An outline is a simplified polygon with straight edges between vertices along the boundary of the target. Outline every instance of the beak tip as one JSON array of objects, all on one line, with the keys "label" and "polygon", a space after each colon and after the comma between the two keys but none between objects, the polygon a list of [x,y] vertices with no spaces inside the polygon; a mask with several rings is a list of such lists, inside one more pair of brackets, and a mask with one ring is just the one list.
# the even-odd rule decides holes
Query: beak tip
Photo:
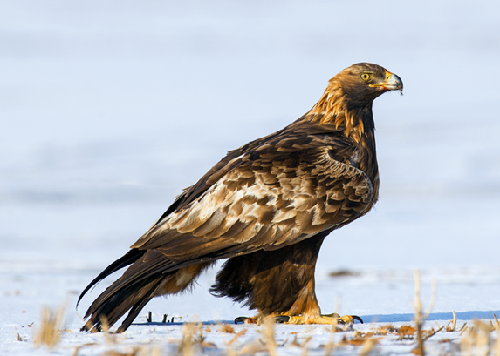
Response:
[{"label": "beak tip", "polygon": [[391,77],[390,78],[387,82],[387,86],[389,89],[390,90],[398,90],[402,92],[403,88],[403,83],[400,77],[395,74],[392,73]]},{"label": "beak tip", "polygon": [[403,89],[403,83],[400,77],[396,75],[394,75],[396,80],[397,85],[396,86],[398,90],[402,91]]}]

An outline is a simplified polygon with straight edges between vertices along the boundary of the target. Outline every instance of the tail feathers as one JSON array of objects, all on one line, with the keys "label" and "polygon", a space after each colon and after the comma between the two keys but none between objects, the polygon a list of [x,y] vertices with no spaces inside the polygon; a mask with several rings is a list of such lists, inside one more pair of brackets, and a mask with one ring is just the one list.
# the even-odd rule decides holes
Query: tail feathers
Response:
[{"label": "tail feathers", "polygon": [[[100,330],[101,322],[101,316],[105,318],[110,327],[119,320],[126,312],[130,310],[129,314],[118,330],[119,332],[125,331],[148,301],[155,296],[155,292],[175,274],[176,266],[166,256],[156,250],[149,250],[145,254],[141,254],[129,268],[125,271],[123,275],[104,291],[99,296],[88,309],[85,316],[85,319],[89,318],[86,325],[80,331],[93,331]],[[99,281],[99,276],[106,275],[105,270],[95,279]],[[115,263],[106,270],[112,270]],[[168,272],[169,267],[174,270]],[[125,255],[122,259],[126,262]]]},{"label": "tail feathers", "polygon": [[145,295],[136,303],[134,303],[132,308],[129,312],[126,318],[121,325],[117,330],[118,333],[123,332],[129,327],[138,315],[142,309],[143,309],[150,299],[152,299],[155,293],[158,288],[162,283],[164,278],[159,279],[154,281],[150,283],[147,287]]},{"label": "tail feathers", "polygon": [[89,283],[79,296],[77,304],[77,308],[81,300],[89,290],[99,282],[111,274],[119,270],[124,267],[129,265],[133,263],[141,257],[146,251],[141,250],[137,249],[132,249],[123,256],[115,261],[110,265],[95,278]]},{"label": "tail feathers", "polygon": [[130,326],[139,313],[149,300],[153,298],[156,291],[167,276],[158,274],[125,286],[119,289],[119,291],[113,291],[117,286],[121,284],[119,279],[97,298],[88,310],[85,318],[90,317],[85,326],[81,327],[81,331],[100,331],[102,321],[101,318],[105,318],[109,326],[115,324],[125,313],[129,312],[126,318],[116,332],[123,332]]}]

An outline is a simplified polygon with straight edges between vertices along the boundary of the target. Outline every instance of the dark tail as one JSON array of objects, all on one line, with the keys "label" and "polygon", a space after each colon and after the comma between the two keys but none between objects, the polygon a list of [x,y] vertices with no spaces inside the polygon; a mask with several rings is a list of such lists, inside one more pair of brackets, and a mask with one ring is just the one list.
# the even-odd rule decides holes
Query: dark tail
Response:
[{"label": "dark tail", "polygon": [[85,318],[89,318],[85,326],[81,327],[80,331],[101,331],[102,319],[103,316],[110,327],[114,324],[128,311],[128,315],[116,332],[123,332],[130,326],[139,313],[149,300],[153,298],[158,288],[165,279],[164,275],[158,274],[132,284],[122,285],[123,281],[119,279],[104,291],[93,303],[86,312]]},{"label": "dark tail", "polygon": [[173,275],[175,271],[169,272],[167,267],[172,267],[173,263],[169,260],[160,252],[154,250],[146,251],[132,250],[108,267],[93,280],[80,295],[80,299],[93,285],[113,272],[118,270],[124,266],[131,265],[124,274],[103,292],[99,296],[88,309],[85,316],[85,319],[89,318],[85,326],[81,327],[81,331],[99,331],[101,327],[101,317],[105,318],[110,327],[114,324],[128,311],[128,315],[117,331],[121,332],[125,331],[149,300],[153,298],[161,285],[169,280],[169,275]]},{"label": "dark tail", "polygon": [[[103,278],[123,267],[130,265],[121,277],[108,287],[99,296],[88,309],[85,316],[88,321],[81,331],[99,331],[102,323],[101,318],[105,318],[109,326],[113,326],[124,314],[129,313],[117,331],[122,332],[126,330],[149,300],[157,296],[182,292],[192,286],[197,276],[214,263],[218,256],[210,255],[205,255],[201,257],[176,263],[171,260],[157,249],[153,249],[145,251],[134,249],[109,266],[94,279],[80,295],[80,300],[90,288]],[[174,277],[176,283],[170,283]]]},{"label": "dark tail", "polygon": [[138,259],[143,256],[146,251],[141,250],[137,249],[132,249],[120,258],[115,261],[110,265],[95,278],[89,283],[79,296],[77,304],[77,309],[81,300],[89,290],[99,282],[111,274],[119,270],[124,267],[132,264]]}]

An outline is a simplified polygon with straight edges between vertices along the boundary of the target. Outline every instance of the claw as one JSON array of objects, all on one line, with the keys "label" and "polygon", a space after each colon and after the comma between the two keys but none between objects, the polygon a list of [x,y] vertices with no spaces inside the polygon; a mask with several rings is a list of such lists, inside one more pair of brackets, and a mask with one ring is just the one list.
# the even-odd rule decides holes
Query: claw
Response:
[{"label": "claw", "polygon": [[345,316],[338,318],[339,323],[342,324],[353,324],[354,322],[354,320],[356,320],[360,321],[361,324],[363,324],[363,320],[358,316],[354,315],[345,315]]},{"label": "claw", "polygon": [[246,317],[237,317],[234,322],[235,322],[235,324],[241,323],[245,323],[245,320],[249,319]]},{"label": "claw", "polygon": [[235,320],[235,324],[241,323],[246,324],[257,324],[258,321],[257,318],[245,317],[237,317]]},{"label": "claw", "polygon": [[283,315],[281,315],[274,317],[274,319],[275,322],[280,324],[287,323],[291,320],[291,317],[289,316]]}]

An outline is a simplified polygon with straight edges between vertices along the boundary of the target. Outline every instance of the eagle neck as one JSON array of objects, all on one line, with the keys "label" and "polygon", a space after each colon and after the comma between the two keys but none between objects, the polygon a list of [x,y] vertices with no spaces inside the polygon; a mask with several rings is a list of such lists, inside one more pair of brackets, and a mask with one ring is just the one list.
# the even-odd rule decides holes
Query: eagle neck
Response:
[{"label": "eagle neck", "polygon": [[306,115],[310,121],[319,124],[334,124],[336,128],[343,131],[346,137],[351,138],[359,144],[361,140],[370,138],[373,134],[374,128],[372,106],[374,100],[370,100],[362,104],[351,102],[340,86],[338,82],[333,78],[320,99]]},{"label": "eagle neck", "polygon": [[358,168],[365,172],[374,185],[374,196],[378,198],[378,167],[377,163],[374,130],[373,113],[372,109],[373,105],[373,100],[368,100],[363,103],[359,101],[355,102],[350,100],[338,83],[333,78],[321,98],[305,116],[309,122],[317,124],[325,124],[334,125],[336,130],[342,131],[345,137],[352,139],[356,149],[353,153],[356,157],[355,161]]}]

